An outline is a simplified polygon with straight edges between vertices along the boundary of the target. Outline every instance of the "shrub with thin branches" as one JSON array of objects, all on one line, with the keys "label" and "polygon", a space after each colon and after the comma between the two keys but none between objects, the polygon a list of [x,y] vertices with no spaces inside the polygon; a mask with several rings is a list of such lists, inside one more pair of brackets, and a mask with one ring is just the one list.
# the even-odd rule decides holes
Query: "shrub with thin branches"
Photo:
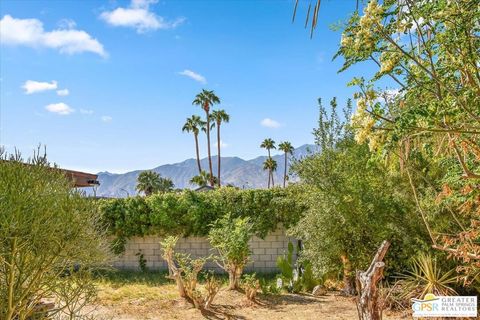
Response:
[{"label": "shrub with thin branches", "polygon": [[[49,305],[49,315],[60,314],[75,317],[86,303],[90,303],[95,296],[95,291],[92,285],[91,270],[105,262],[108,257],[108,247],[94,205],[72,189],[72,185],[63,172],[50,166],[45,156],[36,155],[25,163],[20,155],[4,156],[0,150],[0,320],[24,319],[44,312],[44,306]],[[52,305],[46,303],[45,298],[56,298],[56,303]]]}]

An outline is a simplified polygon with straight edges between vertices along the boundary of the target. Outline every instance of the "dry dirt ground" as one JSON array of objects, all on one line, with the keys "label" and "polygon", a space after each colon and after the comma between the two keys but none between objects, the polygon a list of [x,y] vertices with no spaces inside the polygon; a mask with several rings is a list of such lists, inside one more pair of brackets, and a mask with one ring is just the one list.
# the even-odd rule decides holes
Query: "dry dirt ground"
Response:
[{"label": "dry dirt ground", "polygon": [[[309,295],[289,294],[260,296],[256,304],[249,303],[242,293],[223,289],[219,292],[210,311],[202,313],[198,310],[192,307],[189,303],[178,297],[173,284],[163,284],[159,286],[141,286],[137,285],[133,288],[126,285],[117,287],[103,284],[100,288],[99,297],[92,313],[97,319],[186,319],[190,320],[203,319],[293,319],[297,320],[310,319],[330,319],[334,320],[345,319],[357,319],[357,314],[355,304],[352,298],[341,297],[332,293],[321,297],[314,297]],[[411,317],[397,313],[393,314],[386,311],[383,319],[407,319]]]}]

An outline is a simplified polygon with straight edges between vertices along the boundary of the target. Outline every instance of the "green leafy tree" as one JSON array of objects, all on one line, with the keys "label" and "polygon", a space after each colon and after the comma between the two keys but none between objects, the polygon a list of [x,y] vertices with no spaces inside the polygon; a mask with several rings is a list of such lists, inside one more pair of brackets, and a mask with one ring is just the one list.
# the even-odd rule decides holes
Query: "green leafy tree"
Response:
[{"label": "green leafy tree", "polygon": [[183,132],[193,133],[195,142],[196,157],[199,174],[203,171],[201,167],[199,150],[198,135],[201,128],[205,125],[205,121],[201,120],[200,116],[192,115],[191,117],[187,119],[182,129]]},{"label": "green leafy tree", "polygon": [[287,141],[286,141],[279,144],[279,150],[283,151],[284,153],[284,169],[283,186],[285,189],[287,178],[288,180],[287,171],[288,171],[287,168],[288,155],[292,155],[294,150],[294,149],[291,143]]},{"label": "green leafy tree", "polygon": [[217,154],[218,154],[217,158],[218,162],[217,169],[218,171],[217,176],[218,182],[218,186],[221,186],[221,143],[220,128],[222,123],[228,123],[230,119],[230,116],[224,111],[226,110],[214,110],[212,113],[212,119],[216,122],[217,134]]},{"label": "green leafy tree", "polygon": [[214,91],[210,91],[203,89],[201,93],[197,94],[195,98],[191,104],[199,106],[205,111],[206,119],[206,124],[207,146],[209,165],[210,181],[210,185],[214,187],[213,172],[211,154],[211,148],[210,137],[211,125],[210,107],[215,104],[220,104],[220,99],[215,95]]},{"label": "green leafy tree", "polygon": [[0,153],[0,318],[6,320],[35,318],[39,316],[35,311],[41,300],[54,297],[56,301],[51,313],[62,313],[72,318],[76,317],[83,306],[94,301],[96,292],[92,282],[91,269],[106,262],[108,248],[98,218],[98,213],[93,203],[74,190],[63,172],[49,166],[45,156],[36,156],[25,164],[19,155],[8,158]]},{"label": "green leafy tree", "polygon": [[161,190],[161,175],[153,171],[144,171],[139,174],[139,175],[137,179],[137,183],[136,190],[140,192],[144,192],[145,195],[148,196]]},{"label": "green leafy tree", "polygon": [[[358,142],[368,141],[370,148],[388,159],[394,169],[399,166],[409,178],[410,186],[419,213],[435,248],[447,252],[458,261],[463,263],[459,267],[470,280],[476,278],[480,269],[480,244],[477,240],[480,224],[478,199],[480,192],[476,186],[480,178],[479,162],[480,146],[479,140],[480,110],[479,106],[480,86],[480,44],[478,40],[480,9],[476,0],[458,1],[441,0],[428,2],[416,1],[369,1],[362,15],[354,14],[344,30],[338,55],[344,58],[343,71],[361,62],[369,62],[377,71],[370,79],[356,78],[350,83],[359,87],[356,112],[352,120]],[[385,89],[376,87],[387,78],[395,85],[394,89]]]},{"label": "green leafy tree", "polygon": [[[315,143],[320,146],[320,150],[331,148],[333,148],[338,139],[342,137],[345,127],[347,123],[341,121],[337,111],[337,100],[334,96],[330,102],[330,115],[328,115],[326,108],[323,107],[321,98],[318,99],[319,114],[318,127],[313,130],[313,134],[315,139]],[[352,103],[350,98],[349,98],[343,111],[343,115],[346,122],[351,119],[352,109]]]},{"label": "green leafy tree", "polygon": [[200,187],[207,186],[213,179],[214,183],[217,183],[217,178],[215,177],[211,178],[210,174],[205,171],[202,171],[200,174],[191,178],[190,183],[196,185]]},{"label": "green leafy tree", "polygon": [[389,271],[401,269],[413,252],[421,247],[424,235],[418,228],[419,218],[414,214],[412,198],[405,191],[405,181],[401,176],[393,174],[379,162],[373,161],[367,145],[355,143],[351,130],[340,122],[332,127],[323,125],[322,122],[331,123],[332,114],[329,119],[325,117],[319,119],[319,129],[315,137],[324,148],[321,153],[311,155],[294,163],[292,169],[300,177],[304,190],[302,197],[309,209],[294,230],[294,234],[303,240],[304,248],[302,256],[311,263],[315,273],[318,277],[334,272],[341,271],[343,275],[345,293],[354,293],[354,270],[369,266],[371,255],[385,238],[392,242],[392,250],[388,253],[395,258],[390,260],[388,265]]},{"label": "green leafy tree", "polygon": [[248,243],[253,234],[253,226],[248,217],[244,218],[234,218],[228,214],[214,222],[209,233],[208,238],[213,248],[215,248],[219,254],[217,264],[229,274],[229,284],[228,289],[239,289],[239,282],[245,266],[249,262],[250,251]]}]

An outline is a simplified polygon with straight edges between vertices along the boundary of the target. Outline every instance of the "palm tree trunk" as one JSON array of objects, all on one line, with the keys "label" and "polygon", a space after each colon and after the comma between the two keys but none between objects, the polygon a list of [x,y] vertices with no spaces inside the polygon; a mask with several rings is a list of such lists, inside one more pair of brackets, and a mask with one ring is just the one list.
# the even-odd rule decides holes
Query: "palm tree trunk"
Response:
[{"label": "palm tree trunk", "polygon": [[207,123],[207,128],[206,132],[207,136],[207,147],[209,164],[210,178],[210,184],[213,188],[214,186],[213,172],[212,165],[211,153],[210,138],[210,120],[209,113],[210,112],[206,111]]},{"label": "palm tree trunk", "polygon": [[199,151],[198,136],[198,134],[194,134],[195,140],[196,154],[198,170],[200,175],[202,171],[201,167]]},{"label": "palm tree trunk", "polygon": [[220,174],[221,166],[221,147],[220,142],[221,144],[220,135],[220,123],[218,120],[217,125],[217,141],[218,159],[218,169],[217,167],[218,173],[217,177],[218,179],[218,185],[220,188],[221,184],[221,176],[220,178],[221,172]]},{"label": "palm tree trunk", "polygon": [[287,153],[285,153],[284,171],[284,176],[283,185],[284,189],[286,185],[287,169]]},{"label": "palm tree trunk", "polygon": [[[272,172],[270,168],[269,169],[268,185],[268,188],[270,188],[272,176]],[[268,158],[271,159],[271,155],[270,150],[271,149],[267,148],[268,154]]]},{"label": "palm tree trunk", "polygon": [[272,189],[274,186],[274,174],[272,170],[271,172],[272,185]]}]

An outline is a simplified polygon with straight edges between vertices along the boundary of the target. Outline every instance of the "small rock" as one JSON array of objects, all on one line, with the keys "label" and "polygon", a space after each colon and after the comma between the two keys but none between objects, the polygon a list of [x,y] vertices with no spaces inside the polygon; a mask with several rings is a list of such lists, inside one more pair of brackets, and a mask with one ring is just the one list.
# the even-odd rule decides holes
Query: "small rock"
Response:
[{"label": "small rock", "polygon": [[312,295],[317,296],[321,296],[326,295],[327,291],[327,289],[322,285],[319,285],[315,286],[312,292]]}]

